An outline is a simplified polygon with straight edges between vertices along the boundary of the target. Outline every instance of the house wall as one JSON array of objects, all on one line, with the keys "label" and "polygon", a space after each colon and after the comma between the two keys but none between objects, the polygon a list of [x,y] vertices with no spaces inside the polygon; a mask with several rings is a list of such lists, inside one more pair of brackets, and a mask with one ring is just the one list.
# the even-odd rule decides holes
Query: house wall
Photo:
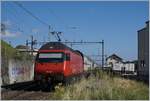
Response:
[{"label": "house wall", "polygon": [[122,63],[115,63],[113,66],[113,70],[117,71],[121,71],[124,66],[124,64]]},{"label": "house wall", "polygon": [[84,69],[85,71],[95,69],[93,68],[100,67],[99,65],[94,62],[94,61],[90,59],[86,56],[84,56]]},{"label": "house wall", "polygon": [[143,29],[139,31],[138,32],[138,75],[143,76],[149,77],[149,24],[147,23],[146,27]]},{"label": "house wall", "polygon": [[86,71],[92,69],[92,66],[93,62],[89,60],[85,55],[84,57],[84,70]]},{"label": "house wall", "polygon": [[116,59],[108,58],[106,62],[107,66],[111,68],[113,69],[111,70],[121,71],[122,66],[123,68],[123,63],[120,61],[114,60]]},{"label": "house wall", "polygon": [[126,71],[130,71],[135,72],[135,63],[126,63],[124,64],[125,70]]},{"label": "house wall", "polygon": [[106,62],[107,63],[107,67],[113,68],[111,69],[115,71],[119,71],[122,72],[120,71],[132,72],[136,72],[135,67],[136,69],[135,63],[129,62],[130,63],[125,63],[121,61],[116,60],[111,58],[108,58]]}]

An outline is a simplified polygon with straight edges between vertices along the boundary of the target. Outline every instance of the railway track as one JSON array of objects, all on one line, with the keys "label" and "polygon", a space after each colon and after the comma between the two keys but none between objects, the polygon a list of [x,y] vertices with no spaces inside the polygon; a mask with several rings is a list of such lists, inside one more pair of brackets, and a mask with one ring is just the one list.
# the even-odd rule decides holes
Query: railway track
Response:
[{"label": "railway track", "polygon": [[24,90],[18,91],[9,90],[6,92],[2,92],[1,96],[2,98],[2,100],[49,100],[50,98],[51,92],[47,92],[37,91],[22,91]]},{"label": "railway track", "polygon": [[49,97],[52,92],[47,92],[41,91],[40,87],[38,86],[37,85],[35,82],[31,81],[29,82],[27,82],[10,85],[4,86],[2,88],[1,95],[1,99],[4,100],[39,100],[43,99],[41,100],[46,100],[50,99]]},{"label": "railway track", "polygon": [[[28,81],[30,82],[26,82],[18,83],[10,85],[2,86],[1,96],[2,100],[47,100],[51,99],[52,95],[53,94],[55,90],[48,91],[47,89],[47,91],[43,91],[43,89],[41,89],[41,87],[36,83],[38,82],[32,81]],[[57,82],[55,82],[53,86],[54,87],[59,83]],[[72,81],[70,84],[74,82],[76,81]]]}]

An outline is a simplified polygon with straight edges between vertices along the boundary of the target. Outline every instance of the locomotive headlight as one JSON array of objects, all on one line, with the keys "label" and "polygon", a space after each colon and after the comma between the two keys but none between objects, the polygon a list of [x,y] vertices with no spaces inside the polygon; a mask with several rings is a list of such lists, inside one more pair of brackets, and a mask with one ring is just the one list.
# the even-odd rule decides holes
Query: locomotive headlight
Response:
[{"label": "locomotive headlight", "polygon": [[54,47],[51,46],[48,48],[52,49]]},{"label": "locomotive headlight", "polygon": [[46,71],[47,74],[48,72],[48,74],[53,72],[51,71]]}]

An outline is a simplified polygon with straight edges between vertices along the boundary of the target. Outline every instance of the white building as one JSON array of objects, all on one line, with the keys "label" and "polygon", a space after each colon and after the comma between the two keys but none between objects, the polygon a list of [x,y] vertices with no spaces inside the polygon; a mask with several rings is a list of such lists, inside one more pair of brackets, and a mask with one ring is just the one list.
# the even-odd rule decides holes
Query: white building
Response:
[{"label": "white building", "polygon": [[106,64],[108,68],[109,66],[112,70],[117,71],[121,71],[121,70],[123,66],[123,62],[122,58],[121,58],[115,54],[112,54],[112,55],[106,58]]},{"label": "white building", "polygon": [[93,68],[100,67],[99,65],[90,58],[89,57],[84,55],[84,69],[85,71],[95,69]]},{"label": "white building", "polygon": [[106,58],[106,65],[108,68],[112,68],[110,69],[116,72],[122,72],[124,74],[136,74],[137,68],[136,61],[130,61],[124,62],[122,61],[124,60],[115,54],[112,55]]},{"label": "white building", "polygon": [[128,62],[124,62],[124,68],[125,66],[124,70],[125,68],[124,72],[127,74],[137,74],[137,61],[126,61]]},{"label": "white building", "polygon": [[29,48],[29,46],[22,45],[18,45],[17,47],[16,45],[16,49],[21,52],[28,52],[30,54],[34,53],[33,54],[33,56],[36,56],[38,51],[38,49],[33,49],[33,51]]}]

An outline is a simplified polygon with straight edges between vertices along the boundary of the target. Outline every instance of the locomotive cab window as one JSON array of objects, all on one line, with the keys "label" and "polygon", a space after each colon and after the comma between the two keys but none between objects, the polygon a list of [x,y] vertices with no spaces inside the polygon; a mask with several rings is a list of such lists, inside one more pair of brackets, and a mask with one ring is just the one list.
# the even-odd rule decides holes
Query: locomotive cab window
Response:
[{"label": "locomotive cab window", "polygon": [[50,52],[52,53],[39,53],[38,56],[38,62],[63,62],[64,59],[63,58],[64,54],[62,53],[54,53]]}]

